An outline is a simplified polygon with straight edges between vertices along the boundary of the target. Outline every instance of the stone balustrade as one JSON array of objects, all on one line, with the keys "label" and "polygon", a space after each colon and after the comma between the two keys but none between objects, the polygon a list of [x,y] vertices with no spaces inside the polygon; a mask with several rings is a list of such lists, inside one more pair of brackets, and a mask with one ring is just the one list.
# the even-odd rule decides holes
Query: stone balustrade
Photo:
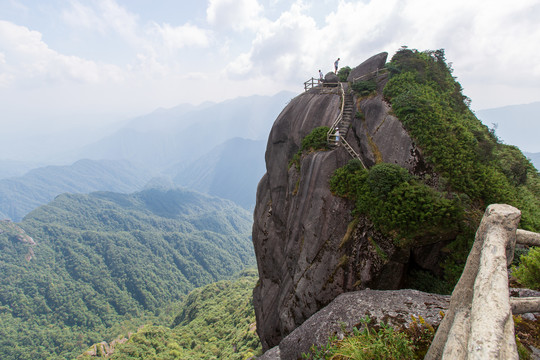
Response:
[{"label": "stone balustrade", "polygon": [[502,204],[493,204],[488,207],[477,231],[475,240],[462,275],[452,294],[448,311],[440,325],[425,359],[429,360],[442,359],[446,360],[485,359],[518,359],[517,347],[515,342],[513,314],[529,312],[540,312],[540,298],[509,298],[508,277],[507,267],[512,262],[516,243],[536,246],[540,245],[540,234],[517,229],[522,213],[514,207]]}]

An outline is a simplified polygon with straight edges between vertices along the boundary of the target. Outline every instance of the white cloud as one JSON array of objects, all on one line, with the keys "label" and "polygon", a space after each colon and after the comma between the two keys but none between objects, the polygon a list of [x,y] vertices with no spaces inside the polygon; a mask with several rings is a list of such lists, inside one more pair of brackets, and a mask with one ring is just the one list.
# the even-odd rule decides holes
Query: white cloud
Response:
[{"label": "white cloud", "polygon": [[0,87],[5,87],[9,84],[10,84],[13,79],[13,76],[9,74],[7,65],[4,53],[0,53]]},{"label": "white cloud", "polygon": [[292,5],[288,12],[284,12],[275,22],[263,21],[259,27],[250,51],[242,54],[232,63],[227,66],[228,73],[232,78],[255,76],[263,76],[285,80],[285,82],[298,80],[298,76],[302,77],[302,69],[314,68],[314,55],[320,51],[320,43],[317,37],[318,31],[315,21],[310,17],[304,14],[305,6],[299,2]]},{"label": "white cloud", "polygon": [[225,71],[226,75],[236,79],[241,79],[245,77],[249,73],[250,73],[253,67],[253,64],[250,58],[250,54],[240,54],[237,58],[226,66]]},{"label": "white cloud", "polygon": [[[274,21],[261,17],[258,27],[252,28],[255,33],[249,50],[245,51],[225,68],[231,78],[239,79],[257,78],[263,76],[279,79],[284,86],[314,75],[319,68],[330,72],[334,58],[341,57],[341,64],[353,67],[378,52],[387,51],[391,55],[403,45],[422,50],[445,48],[448,60],[454,64],[455,74],[465,87],[473,90],[474,94],[464,93],[482,105],[490,100],[486,94],[478,93],[479,86],[475,83],[491,83],[506,88],[515,88],[517,94],[523,94],[517,89],[524,86],[536,88],[524,102],[536,101],[540,95],[540,54],[534,46],[540,42],[540,28],[537,24],[540,14],[540,3],[534,0],[523,0],[508,6],[508,2],[500,0],[481,1],[459,0],[443,3],[430,0],[397,0],[339,1],[338,6],[328,13],[324,21],[317,24],[309,14],[318,4],[308,7],[304,1],[297,0]],[[225,7],[228,1],[211,1],[207,14],[211,21],[210,10],[220,4]],[[521,101],[516,97],[507,103]],[[224,20],[228,11],[223,11]],[[231,4],[227,9],[235,8]]]},{"label": "white cloud", "polygon": [[210,43],[210,32],[190,24],[174,27],[168,24],[158,25],[160,24],[154,24],[153,30],[158,33],[165,47],[171,50],[179,49],[192,46],[199,47],[207,47]]},{"label": "white cloud", "polygon": [[71,8],[62,10],[62,19],[68,24],[73,27],[80,27],[90,29],[97,31],[101,33],[105,33],[107,26],[103,18],[92,8],[88,6],[84,5],[78,1],[71,1]]},{"label": "white cloud", "polygon": [[51,49],[42,40],[42,34],[36,31],[4,21],[0,21],[0,47],[4,49],[3,66],[8,72],[2,75],[3,80],[10,79],[31,79],[43,81],[59,81],[72,80],[91,83],[95,83],[106,80],[118,80],[122,78],[121,70],[113,66],[100,64],[74,56],[66,56]]},{"label": "white cloud", "polygon": [[[540,5],[537,0],[520,0],[510,6],[501,0],[458,0],[443,3],[431,0],[248,0],[210,0],[189,6],[197,7],[197,15],[177,23],[169,15],[157,19],[158,11],[137,15],[130,0],[68,0],[67,10],[56,13],[63,23],[49,25],[43,16],[37,28],[45,34],[14,23],[29,24],[23,17],[13,22],[0,22],[0,84],[5,93],[42,87],[38,99],[62,86],[63,92],[91,99],[94,108],[99,101],[117,109],[125,105],[131,111],[134,107],[173,106],[175,102],[225,99],[252,93],[269,93],[284,90],[302,91],[302,82],[322,69],[324,73],[333,70],[333,61],[340,56],[342,66],[355,66],[378,52],[387,51],[392,55],[402,44],[420,50],[445,48],[447,57],[454,65],[456,75],[477,108],[540,100],[540,54],[534,46],[540,42],[540,28],[537,24],[540,14]],[[59,29],[65,30],[64,38],[53,38]],[[68,87],[72,84],[79,86],[77,91]],[[142,2],[137,2],[137,9],[143,9]],[[25,98],[28,93],[20,92],[20,98]],[[192,91],[195,86],[202,91]]]},{"label": "white cloud", "polygon": [[138,16],[129,12],[123,7],[119,5],[113,0],[99,0],[99,8],[101,11],[101,15],[109,27],[117,33],[122,35],[125,39],[136,43],[139,39],[137,35],[138,25]]},{"label": "white cloud", "polygon": [[63,10],[62,17],[67,24],[74,28],[82,28],[108,36],[112,34],[116,34],[129,43],[136,46],[141,46],[141,39],[139,33],[138,15],[131,13],[121,6],[114,0],[97,0],[91,3],[95,6],[87,6],[88,2],[82,2],[78,0],[70,0],[71,7]]},{"label": "white cloud", "polygon": [[263,9],[257,0],[210,0],[207,10],[207,19],[208,23],[219,28],[224,29],[231,28],[239,31],[244,29],[257,27],[262,19],[259,16]]}]

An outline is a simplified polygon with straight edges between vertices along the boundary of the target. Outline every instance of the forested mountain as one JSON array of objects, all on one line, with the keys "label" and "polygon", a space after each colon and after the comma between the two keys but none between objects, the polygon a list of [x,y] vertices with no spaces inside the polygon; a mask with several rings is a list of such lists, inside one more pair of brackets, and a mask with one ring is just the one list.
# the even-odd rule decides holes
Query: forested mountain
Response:
[{"label": "forested mountain", "polygon": [[[257,280],[257,271],[247,270],[240,274],[239,279],[220,281],[192,291],[187,298],[176,307],[178,312],[164,311],[162,316],[152,324],[146,325],[130,337],[128,341],[110,345],[96,344],[82,356],[82,360],[105,358],[121,360],[136,359],[144,360],[151,358],[157,360],[182,359],[187,360],[214,359],[234,359],[243,360],[260,353],[260,342],[256,333],[255,316],[252,301],[252,290]],[[107,351],[113,348],[112,355],[107,356]]]},{"label": "forested mountain", "polygon": [[173,179],[175,183],[208,194],[231,200],[248,209],[254,209],[257,184],[265,171],[264,157],[266,141],[260,140],[250,140],[239,138],[233,138],[215,148],[210,152],[181,169],[176,171],[177,175]]},{"label": "forested mountain", "polygon": [[80,160],[69,166],[47,166],[32,170],[22,176],[9,178],[0,180],[0,216],[19,222],[27,213],[41,205],[45,204],[61,193],[84,193],[101,190],[130,193],[141,189],[150,178],[150,174],[126,161],[92,160]]},{"label": "forested mountain", "polygon": [[[129,195],[109,192],[99,192],[88,195],[60,195],[52,202],[33,211],[19,224],[6,221],[0,222],[0,323],[0,359],[17,359],[73,358],[93,343],[118,336],[120,323],[139,317],[181,297],[195,287],[229,277],[246,266],[254,266],[254,257],[250,239],[251,215],[231,202],[183,190],[161,190],[151,189]],[[142,320],[132,320],[133,326]]]}]

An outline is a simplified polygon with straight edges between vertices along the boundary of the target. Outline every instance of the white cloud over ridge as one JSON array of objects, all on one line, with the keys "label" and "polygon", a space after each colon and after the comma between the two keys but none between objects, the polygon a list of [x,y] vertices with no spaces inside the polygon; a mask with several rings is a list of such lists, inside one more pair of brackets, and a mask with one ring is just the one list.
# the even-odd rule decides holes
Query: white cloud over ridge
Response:
[{"label": "white cloud over ridge", "polygon": [[[540,55],[534,45],[540,42],[540,27],[536,25],[540,14],[540,6],[536,0],[523,0],[509,5],[501,0],[457,0],[445,3],[428,0],[330,0],[326,1],[292,0],[212,0],[190,4],[185,7],[200,7],[199,16],[177,22],[157,18],[146,20],[134,10],[129,0],[70,0],[65,8],[58,11],[55,27],[65,26],[65,37],[88,51],[58,49],[43,39],[49,39],[46,29],[8,20],[0,21],[0,87],[51,87],[58,83],[95,85],[94,93],[83,93],[105,109],[109,106],[121,107],[134,102],[149,109],[159,106],[173,106],[180,102],[219,101],[228,98],[256,93],[268,94],[282,90],[302,91],[302,83],[321,69],[325,72],[331,71],[334,60],[340,56],[342,65],[355,66],[378,52],[387,51],[390,56],[403,44],[421,50],[444,48],[449,61],[453,62],[456,76],[465,88],[465,92],[479,108],[492,107],[540,100]],[[118,100],[112,105],[110,89],[114,89]],[[193,91],[194,86],[202,90]]]}]

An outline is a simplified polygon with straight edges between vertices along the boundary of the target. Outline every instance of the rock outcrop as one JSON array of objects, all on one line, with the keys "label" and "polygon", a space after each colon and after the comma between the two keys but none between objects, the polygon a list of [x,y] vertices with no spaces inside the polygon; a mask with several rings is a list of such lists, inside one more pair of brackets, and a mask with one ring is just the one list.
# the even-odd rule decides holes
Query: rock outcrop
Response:
[{"label": "rock outcrop", "polygon": [[302,353],[309,353],[311,345],[322,346],[327,344],[330,335],[343,336],[345,331],[350,333],[353,327],[360,329],[364,318],[368,316],[372,324],[379,324],[383,322],[395,327],[410,326],[413,315],[417,320],[421,316],[429,325],[437,326],[442,319],[441,312],[445,312],[449,305],[449,296],[431,294],[413,290],[397,290],[391,291],[363,290],[339,295],[334,301],[311,317],[281,341],[279,345],[265,353],[259,360],[292,360],[301,358]]},{"label": "rock outcrop", "polygon": [[325,75],[324,82],[328,84],[337,84],[339,81],[338,77],[335,73],[331,72],[330,72]]},{"label": "rock outcrop", "polygon": [[369,76],[383,68],[386,62],[388,54],[387,52],[383,52],[373,56],[351,70],[347,79],[348,82],[353,82],[357,79],[365,80],[369,78]]},{"label": "rock outcrop", "polygon": [[[436,268],[439,245],[427,243],[421,248],[413,249],[396,247],[391,239],[379,234],[367,218],[354,218],[351,214],[354,203],[331,194],[328,181],[335,170],[349,162],[350,156],[342,146],[329,151],[313,152],[302,156],[299,169],[296,165],[289,165],[291,159],[300,147],[302,139],[316,127],[331,125],[340,112],[341,100],[339,89],[318,86],[294,98],[279,115],[270,133],[265,157],[267,172],[260,181],[257,193],[257,203],[254,213],[253,240],[258,265],[260,280],[254,291],[254,302],[257,319],[257,328],[264,350],[272,348],[307,319],[342,293],[368,288],[379,289],[399,289],[403,284],[407,267],[412,263],[425,268]],[[375,69],[383,67],[387,54],[383,53],[373,57],[354,69],[355,75],[369,74],[377,84],[377,94],[359,99],[354,96],[356,109],[362,116],[355,118],[345,139],[360,155],[367,167],[381,161],[398,164],[421,176],[427,170],[420,152],[399,121],[390,113],[390,107],[382,98],[382,90],[388,79],[388,74],[371,74]]]}]

